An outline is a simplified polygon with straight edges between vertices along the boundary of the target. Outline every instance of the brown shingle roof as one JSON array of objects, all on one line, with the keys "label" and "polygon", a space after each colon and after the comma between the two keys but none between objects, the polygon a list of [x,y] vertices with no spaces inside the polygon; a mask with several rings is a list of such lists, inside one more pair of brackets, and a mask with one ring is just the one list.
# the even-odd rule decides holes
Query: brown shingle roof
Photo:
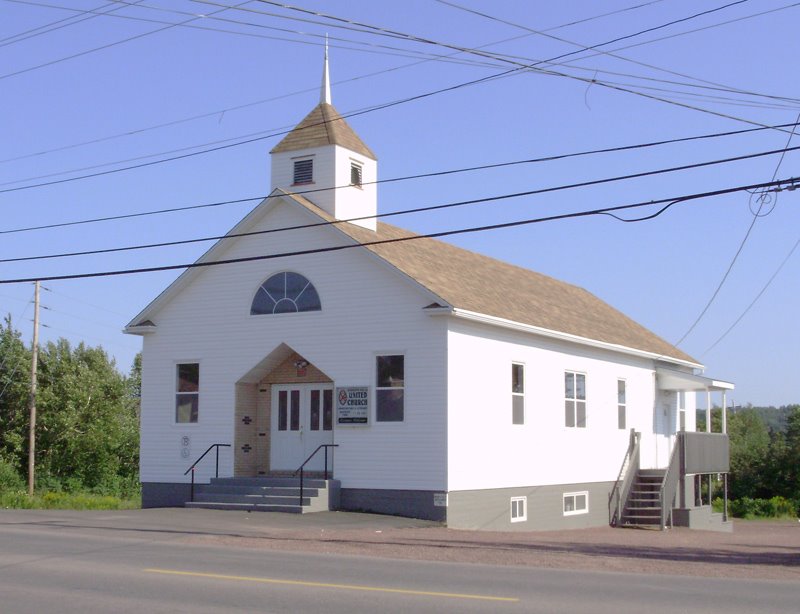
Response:
[{"label": "brown shingle roof", "polygon": [[[643,351],[696,364],[701,363],[626,316],[586,290],[531,270],[520,267],[431,238],[421,238],[401,242],[364,246],[454,307],[545,329]],[[339,223],[336,227],[360,243],[414,237],[419,235],[379,221],[376,233],[349,223]],[[303,197],[286,193],[292,199],[327,221],[334,219]]]},{"label": "brown shingle roof", "polygon": [[293,151],[329,145],[338,145],[377,161],[375,154],[368,148],[331,104],[325,103],[320,103],[290,132],[272,149],[271,153]]}]

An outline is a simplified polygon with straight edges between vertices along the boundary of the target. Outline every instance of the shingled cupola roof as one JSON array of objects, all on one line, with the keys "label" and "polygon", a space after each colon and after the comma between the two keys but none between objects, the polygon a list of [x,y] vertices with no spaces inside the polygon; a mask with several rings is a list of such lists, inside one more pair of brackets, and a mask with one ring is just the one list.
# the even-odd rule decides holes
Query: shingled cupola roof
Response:
[{"label": "shingled cupola roof", "polygon": [[378,159],[366,144],[362,141],[331,104],[322,102],[313,109],[270,153],[277,153],[293,151],[331,145],[338,145],[376,161]]},{"label": "shingled cupola roof", "polygon": [[279,143],[270,153],[277,153],[286,152],[331,145],[338,145],[369,158],[373,160],[378,160],[376,156],[357,135],[331,104],[327,40],[326,42],[320,98],[320,103],[289,133]]}]

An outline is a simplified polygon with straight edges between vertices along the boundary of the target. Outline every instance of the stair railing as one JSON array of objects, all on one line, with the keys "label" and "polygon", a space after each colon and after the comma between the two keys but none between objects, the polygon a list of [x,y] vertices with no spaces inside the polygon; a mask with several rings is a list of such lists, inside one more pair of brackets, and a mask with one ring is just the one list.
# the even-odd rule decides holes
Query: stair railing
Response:
[{"label": "stair railing", "polygon": [[676,435],[675,445],[672,451],[669,464],[665,472],[659,492],[660,514],[660,527],[663,531],[667,526],[667,520],[669,520],[669,526],[672,527],[673,519],[673,503],[676,496],[679,480],[681,476],[680,467],[681,459],[683,455],[683,438],[681,432]]},{"label": "stair railing", "polygon": [[622,521],[624,506],[627,501],[634,479],[639,469],[640,461],[639,445],[640,439],[640,433],[638,433],[632,428],[630,432],[630,436],[629,445],[626,453],[617,479],[609,496],[609,524],[612,526],[618,526]]},{"label": "stair railing", "polygon": [[194,502],[195,472],[197,466],[212,449],[216,449],[215,476],[217,479],[219,476],[219,447],[231,447],[231,444],[214,443],[184,472],[184,476],[191,472],[190,502]]},{"label": "stair railing", "polygon": [[[320,444],[293,474],[292,477],[296,476],[299,472],[300,478],[299,504],[302,511],[304,492],[304,476],[305,466],[321,449],[325,449],[324,474],[324,478],[327,482],[329,473],[328,470],[328,448],[340,447],[338,444]],[[331,454],[331,476],[333,473],[334,453],[332,449]]]}]

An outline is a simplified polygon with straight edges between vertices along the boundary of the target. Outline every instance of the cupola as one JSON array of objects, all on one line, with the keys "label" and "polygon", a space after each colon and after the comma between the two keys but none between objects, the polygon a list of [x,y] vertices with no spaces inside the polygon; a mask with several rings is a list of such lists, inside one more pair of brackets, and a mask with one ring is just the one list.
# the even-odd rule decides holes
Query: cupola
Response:
[{"label": "cupola", "polygon": [[377,198],[377,158],[339,114],[331,103],[328,55],[326,44],[322,81],[319,104],[271,150],[271,165],[272,189],[279,188],[290,192],[299,193],[338,220],[353,220],[352,223],[372,230],[376,230]]}]

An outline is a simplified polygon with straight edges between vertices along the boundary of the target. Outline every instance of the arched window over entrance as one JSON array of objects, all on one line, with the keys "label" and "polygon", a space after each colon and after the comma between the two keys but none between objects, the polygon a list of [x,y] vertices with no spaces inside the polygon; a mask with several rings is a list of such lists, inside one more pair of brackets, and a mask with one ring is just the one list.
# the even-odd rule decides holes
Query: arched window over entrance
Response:
[{"label": "arched window over entrance", "polygon": [[291,313],[322,310],[319,296],[313,284],[304,276],[294,272],[282,272],[269,277],[259,288],[252,302],[250,311],[251,315]]}]

